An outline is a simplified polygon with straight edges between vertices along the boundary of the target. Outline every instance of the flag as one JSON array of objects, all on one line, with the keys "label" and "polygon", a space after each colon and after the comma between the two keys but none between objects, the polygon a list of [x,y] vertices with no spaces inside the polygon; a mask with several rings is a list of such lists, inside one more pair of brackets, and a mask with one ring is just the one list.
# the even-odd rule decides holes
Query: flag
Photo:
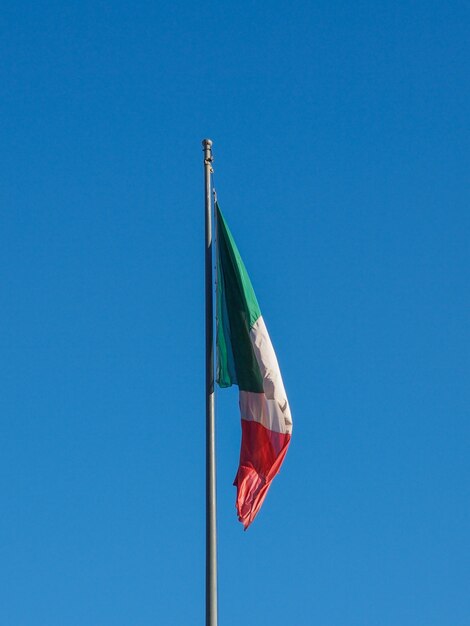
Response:
[{"label": "flag", "polygon": [[219,207],[216,202],[216,244],[217,266],[216,313],[217,382],[221,388],[238,384],[242,432],[242,437],[239,467],[234,483],[237,489],[236,505],[239,519],[246,530],[258,513],[273,479],[278,472],[286,454],[291,439],[292,421],[288,402],[276,356],[249,277],[236,245]]}]

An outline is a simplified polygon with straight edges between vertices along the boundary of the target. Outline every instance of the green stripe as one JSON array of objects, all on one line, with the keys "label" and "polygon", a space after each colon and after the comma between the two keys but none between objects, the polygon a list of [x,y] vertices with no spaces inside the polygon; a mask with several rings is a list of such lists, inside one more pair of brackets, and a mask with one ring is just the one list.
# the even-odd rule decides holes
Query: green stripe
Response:
[{"label": "green stripe", "polygon": [[222,388],[237,384],[241,390],[262,393],[263,387],[261,374],[253,350],[249,333],[252,326],[261,315],[258,303],[249,277],[236,245],[220,210],[216,202],[217,236],[217,381]]}]

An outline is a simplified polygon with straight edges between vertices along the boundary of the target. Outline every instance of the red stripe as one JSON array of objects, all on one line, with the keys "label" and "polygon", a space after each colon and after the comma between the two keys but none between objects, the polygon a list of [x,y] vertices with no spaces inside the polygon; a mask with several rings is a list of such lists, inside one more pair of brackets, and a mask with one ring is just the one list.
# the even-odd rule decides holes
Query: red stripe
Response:
[{"label": "red stripe", "polygon": [[234,483],[237,488],[237,495],[236,504],[239,520],[243,523],[245,530],[251,524],[259,510],[266,496],[273,479],[278,472],[286,454],[290,441],[291,435],[271,431],[257,422],[242,419],[242,438],[239,467]]}]

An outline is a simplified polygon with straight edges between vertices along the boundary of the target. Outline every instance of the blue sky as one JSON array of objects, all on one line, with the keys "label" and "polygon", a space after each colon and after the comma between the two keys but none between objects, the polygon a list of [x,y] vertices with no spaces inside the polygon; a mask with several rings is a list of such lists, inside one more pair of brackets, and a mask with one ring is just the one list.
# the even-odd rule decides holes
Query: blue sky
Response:
[{"label": "blue sky", "polygon": [[219,567],[219,624],[321,626],[469,626],[470,618],[469,303],[469,5],[463,2],[223,2],[29,2],[4,3],[1,24],[1,104],[0,265],[2,273],[0,439],[0,623],[10,626],[184,626],[204,623],[204,369],[203,180],[201,139],[213,139],[218,198],[248,268],[280,362],[294,418],[293,440],[286,460],[255,523],[245,534],[235,517],[233,481],[238,461],[240,430],[236,390],[224,390],[217,398]]}]

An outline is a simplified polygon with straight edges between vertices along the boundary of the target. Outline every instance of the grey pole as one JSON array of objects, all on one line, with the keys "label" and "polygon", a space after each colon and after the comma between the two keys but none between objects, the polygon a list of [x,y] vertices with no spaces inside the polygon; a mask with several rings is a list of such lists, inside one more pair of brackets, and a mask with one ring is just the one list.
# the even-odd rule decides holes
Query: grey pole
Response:
[{"label": "grey pole", "polygon": [[205,138],[202,142],[204,150],[205,206],[205,332],[206,354],[206,626],[217,626],[217,549],[216,526],[216,475],[215,452],[214,378],[213,320],[212,239],[211,186],[212,141]]}]

